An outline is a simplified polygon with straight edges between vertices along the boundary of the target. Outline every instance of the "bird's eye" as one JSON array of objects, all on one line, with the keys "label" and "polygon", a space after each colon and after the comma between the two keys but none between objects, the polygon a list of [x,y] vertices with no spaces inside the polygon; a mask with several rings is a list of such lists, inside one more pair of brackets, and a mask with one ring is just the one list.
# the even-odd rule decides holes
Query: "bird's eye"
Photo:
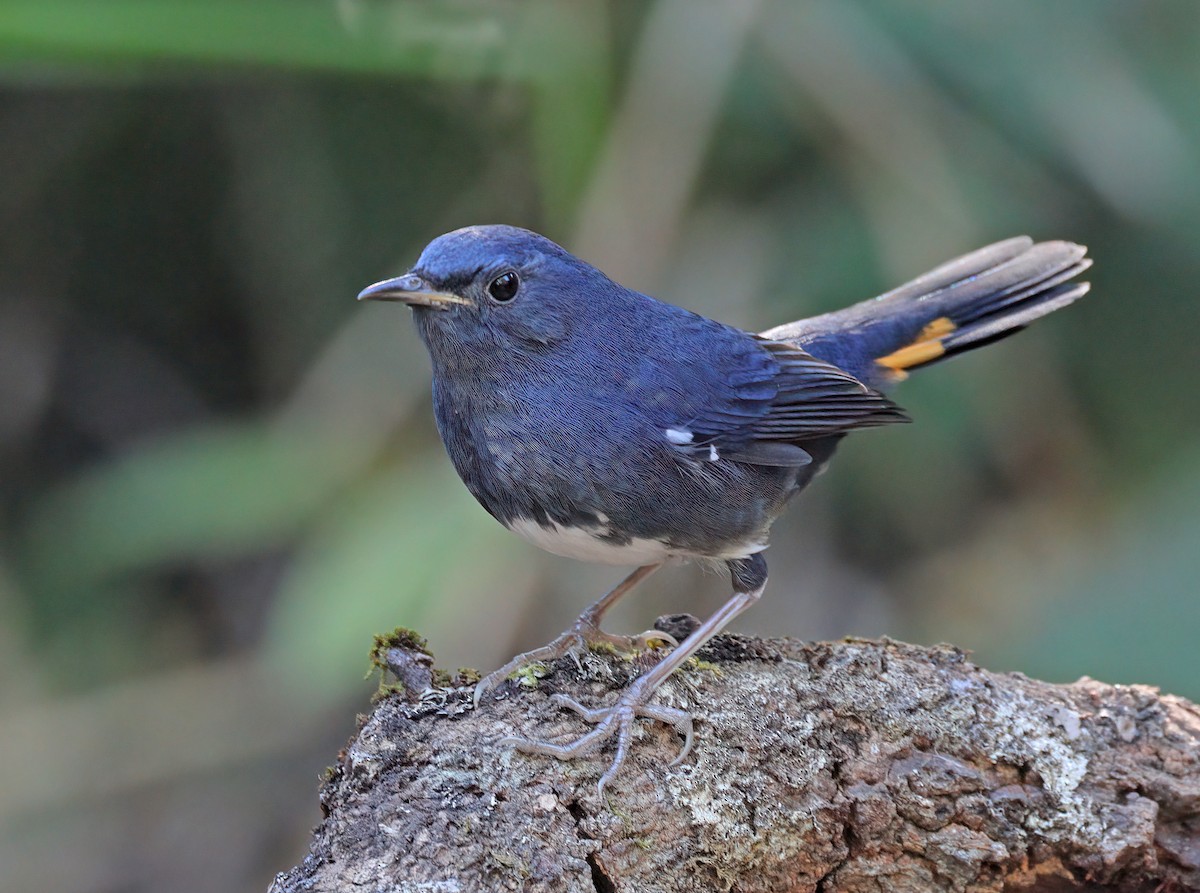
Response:
[{"label": "bird's eye", "polygon": [[520,280],[514,271],[506,271],[491,281],[487,290],[492,299],[500,303],[510,302],[516,295],[520,284]]}]

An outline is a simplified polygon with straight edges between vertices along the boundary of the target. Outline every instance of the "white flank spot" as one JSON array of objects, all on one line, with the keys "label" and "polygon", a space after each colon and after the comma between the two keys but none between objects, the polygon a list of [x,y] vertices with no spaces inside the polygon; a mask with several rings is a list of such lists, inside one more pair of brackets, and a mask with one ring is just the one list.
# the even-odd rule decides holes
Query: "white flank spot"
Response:
[{"label": "white flank spot", "polygon": [[709,449],[709,461],[717,461],[720,457],[717,448],[713,445],[710,444]]},{"label": "white flank spot", "polygon": [[534,545],[552,553],[577,560],[608,564],[640,566],[660,562],[680,555],[658,540],[635,538],[627,544],[621,545],[601,538],[606,528],[565,527],[554,523],[544,526],[531,519],[514,519],[508,526],[510,530]]},{"label": "white flank spot", "polygon": [[685,445],[691,443],[694,438],[693,433],[686,430],[669,428],[664,431],[667,438],[671,443],[679,445]]}]

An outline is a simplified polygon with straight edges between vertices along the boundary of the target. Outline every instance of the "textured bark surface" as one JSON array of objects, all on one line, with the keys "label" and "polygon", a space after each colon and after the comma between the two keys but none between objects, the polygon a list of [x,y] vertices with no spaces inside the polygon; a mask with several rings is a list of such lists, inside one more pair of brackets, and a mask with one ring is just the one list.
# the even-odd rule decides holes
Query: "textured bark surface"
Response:
[{"label": "textured bark surface", "polygon": [[272,893],[295,891],[673,891],[1023,891],[1200,889],[1200,707],[1145,686],[1108,686],[1089,679],[1059,686],[977,668],[958,650],[869,641],[816,644],[722,636],[659,691],[658,702],[694,711],[696,746],[682,766],[667,768],[682,742],[672,729],[642,721],[627,765],[600,801],[595,782],[612,757],[611,749],[573,763],[520,754],[496,742],[506,735],[566,737],[589,728],[547,700],[559,690],[590,704],[607,701],[646,665],[599,653],[557,663],[531,688],[508,682],[474,712],[468,687],[432,686],[428,659],[393,651],[413,700],[394,692],[379,702],[342,754],[320,796],[326,819],[316,830],[308,858],[273,883]]}]

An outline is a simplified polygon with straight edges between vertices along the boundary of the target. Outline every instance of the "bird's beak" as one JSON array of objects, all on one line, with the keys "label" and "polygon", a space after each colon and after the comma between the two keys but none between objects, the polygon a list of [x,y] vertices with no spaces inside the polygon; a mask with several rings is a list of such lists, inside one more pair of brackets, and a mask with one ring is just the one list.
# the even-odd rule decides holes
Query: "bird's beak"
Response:
[{"label": "bird's beak", "polygon": [[410,305],[445,310],[454,305],[471,305],[471,301],[461,296],[437,291],[419,275],[408,274],[403,276],[378,282],[369,286],[360,292],[357,297],[358,301],[370,300],[397,301]]}]

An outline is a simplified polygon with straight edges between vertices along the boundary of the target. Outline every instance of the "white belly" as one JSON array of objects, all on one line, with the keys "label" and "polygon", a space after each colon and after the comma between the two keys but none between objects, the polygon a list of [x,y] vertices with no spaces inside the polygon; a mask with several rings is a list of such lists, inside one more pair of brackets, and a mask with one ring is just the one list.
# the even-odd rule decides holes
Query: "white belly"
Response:
[{"label": "white belly", "polygon": [[602,525],[594,528],[580,527],[566,527],[552,522],[546,527],[530,519],[516,519],[507,526],[510,530],[536,546],[557,555],[583,561],[606,564],[640,566],[676,559],[691,559],[702,558],[724,560],[744,558],[762,551],[767,547],[766,542],[751,541],[731,544],[716,554],[697,554],[672,548],[659,540],[635,538],[623,545],[604,538],[607,528]]},{"label": "white belly", "polygon": [[623,545],[604,538],[605,528],[565,527],[554,523],[544,526],[531,519],[515,519],[508,528],[529,542],[554,554],[583,561],[608,564],[638,566],[659,563],[682,555],[658,540],[635,538]]}]

